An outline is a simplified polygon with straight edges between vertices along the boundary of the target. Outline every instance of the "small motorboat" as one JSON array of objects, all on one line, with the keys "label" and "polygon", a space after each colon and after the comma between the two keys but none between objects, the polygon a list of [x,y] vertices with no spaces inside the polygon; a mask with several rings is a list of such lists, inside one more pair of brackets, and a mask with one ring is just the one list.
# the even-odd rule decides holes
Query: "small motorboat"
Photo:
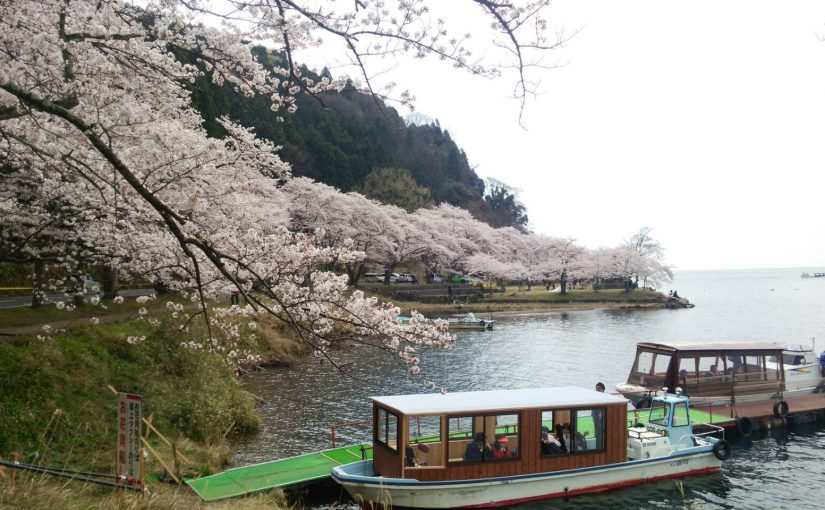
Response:
[{"label": "small motorboat", "polygon": [[478,330],[483,331],[488,330],[492,330],[495,320],[488,318],[486,319],[477,317],[472,312],[461,316],[455,317],[451,317],[447,319],[441,319],[447,321],[449,329],[454,330]]},{"label": "small motorboat", "polygon": [[728,443],[712,435],[725,432],[719,428],[702,434],[694,433],[689,410],[689,399],[678,390],[655,397],[644,424],[627,422],[627,400],[623,397],[575,387],[566,387],[373,397],[373,459],[332,468],[332,477],[363,507],[450,508],[494,507],[618,488],[668,478],[718,472],[731,451]]}]

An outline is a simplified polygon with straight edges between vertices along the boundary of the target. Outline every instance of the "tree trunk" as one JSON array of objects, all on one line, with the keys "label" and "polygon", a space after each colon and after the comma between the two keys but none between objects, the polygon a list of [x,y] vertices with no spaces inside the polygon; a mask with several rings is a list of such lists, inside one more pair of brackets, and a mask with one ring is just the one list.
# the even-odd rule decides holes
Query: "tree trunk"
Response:
[{"label": "tree trunk", "polygon": [[117,296],[118,286],[118,279],[117,272],[115,268],[107,264],[103,266],[102,278],[103,294],[103,299],[113,299]]},{"label": "tree trunk", "polygon": [[396,266],[396,264],[392,264],[387,267],[387,268],[385,272],[384,279],[384,285],[389,285],[390,283],[390,277]]},{"label": "tree trunk", "polygon": [[363,273],[363,270],[366,264],[366,260],[362,262],[353,264],[349,263],[345,264],[346,271],[349,279],[347,284],[356,288],[359,280]]},{"label": "tree trunk", "polygon": [[566,295],[567,291],[567,281],[566,272],[563,272],[560,277],[560,294],[562,295]]},{"label": "tree trunk", "polygon": [[44,297],[43,281],[45,265],[44,261],[41,259],[35,259],[33,264],[32,283],[32,299],[31,308],[38,308],[42,306]]}]

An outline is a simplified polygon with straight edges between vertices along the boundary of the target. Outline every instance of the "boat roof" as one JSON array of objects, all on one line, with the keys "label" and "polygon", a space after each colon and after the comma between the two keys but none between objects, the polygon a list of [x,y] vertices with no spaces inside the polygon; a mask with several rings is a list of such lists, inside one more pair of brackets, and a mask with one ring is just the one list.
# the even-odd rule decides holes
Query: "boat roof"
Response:
[{"label": "boat roof", "polygon": [[583,407],[594,405],[619,404],[628,401],[622,396],[599,392],[594,390],[577,387],[555,387],[553,388],[539,388],[506,390],[436,393],[369,397],[373,402],[396,410],[406,415],[443,414],[457,414],[484,411],[501,411],[534,408]]},{"label": "boat roof", "polygon": [[689,354],[690,352],[703,353],[718,353],[737,352],[741,353],[750,352],[774,352],[783,350],[783,346],[769,343],[747,342],[709,342],[705,343],[693,342],[655,343],[641,342],[637,344],[638,348],[654,350],[678,352],[681,354]]}]

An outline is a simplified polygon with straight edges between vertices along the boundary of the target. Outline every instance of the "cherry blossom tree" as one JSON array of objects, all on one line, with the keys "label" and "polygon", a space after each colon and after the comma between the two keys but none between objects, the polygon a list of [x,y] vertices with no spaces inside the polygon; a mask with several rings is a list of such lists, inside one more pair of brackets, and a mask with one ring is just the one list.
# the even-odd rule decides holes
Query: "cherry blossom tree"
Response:
[{"label": "cherry blossom tree", "polygon": [[666,264],[664,260],[664,249],[660,243],[652,237],[652,228],[647,226],[643,226],[625,243],[631,246],[639,256],[638,265],[634,273],[637,285],[642,279],[642,284],[645,288],[649,282],[655,286],[658,286],[665,282],[672,280],[673,277],[671,267]]},{"label": "cherry blossom tree", "polygon": [[548,250],[548,256],[543,265],[543,272],[560,281],[560,293],[563,295],[567,293],[567,288],[570,281],[583,276],[582,270],[585,266],[585,254],[586,250],[581,246],[575,243],[575,239],[569,238],[558,238],[550,240]]}]

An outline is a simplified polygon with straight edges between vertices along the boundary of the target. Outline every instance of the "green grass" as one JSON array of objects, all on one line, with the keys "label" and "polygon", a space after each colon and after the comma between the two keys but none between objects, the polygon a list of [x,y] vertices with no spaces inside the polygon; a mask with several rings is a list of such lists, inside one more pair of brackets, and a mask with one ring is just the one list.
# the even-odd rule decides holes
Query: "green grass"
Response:
[{"label": "green grass", "polygon": [[630,292],[625,292],[620,289],[612,289],[596,291],[588,290],[577,290],[569,291],[564,296],[558,292],[548,292],[543,286],[534,286],[531,291],[527,291],[525,286],[520,292],[517,287],[507,287],[506,291],[493,293],[485,297],[484,302],[496,303],[500,302],[521,303],[560,303],[600,303],[604,302],[617,303],[637,303],[637,304],[662,302],[663,297],[659,292],[641,289],[637,289]]},{"label": "green grass", "polygon": [[[219,356],[181,348],[180,343],[197,337],[162,329],[156,330],[141,320],[72,329],[53,340],[39,341],[30,336],[0,342],[0,458],[9,459],[12,452],[19,452],[22,461],[81,469],[112,470],[115,449],[116,419],[116,398],[106,386],[111,385],[121,391],[141,394],[144,399],[144,416],[152,415],[154,424],[166,435],[183,440],[188,438],[201,443],[221,443],[225,433],[240,433],[257,428],[259,420],[253,401]],[[145,343],[130,346],[125,337],[146,335]],[[213,468],[205,465],[192,469],[208,471]]]},{"label": "green grass", "polygon": [[145,307],[150,310],[165,307],[167,300],[180,303],[186,301],[179,296],[172,294],[160,294],[158,298],[145,304],[141,304],[136,301],[136,297],[126,297],[121,304],[115,304],[110,300],[101,300],[98,305],[84,304],[71,311],[58,309],[54,304],[45,304],[38,308],[24,307],[5,309],[0,309],[0,328],[11,328],[52,323],[66,321],[79,321],[93,317],[99,318],[111,315],[128,313],[136,316],[139,309]]}]

